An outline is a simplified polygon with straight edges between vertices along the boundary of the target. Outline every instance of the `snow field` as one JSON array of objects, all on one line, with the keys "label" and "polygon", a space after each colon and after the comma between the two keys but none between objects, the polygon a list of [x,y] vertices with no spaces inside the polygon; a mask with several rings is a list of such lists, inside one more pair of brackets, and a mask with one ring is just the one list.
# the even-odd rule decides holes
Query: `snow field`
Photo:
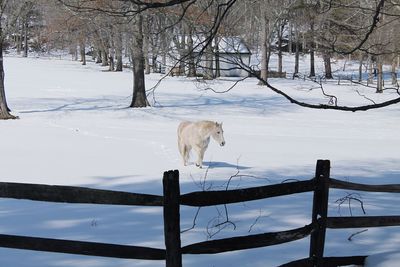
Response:
[{"label": "snow field", "polygon": [[[294,105],[265,88],[258,86],[254,79],[246,79],[227,93],[219,94],[203,88],[211,87],[221,92],[232,85],[232,80],[222,79],[206,84],[179,77],[167,77],[155,90],[156,103],[152,108],[128,109],[132,87],[132,73],[128,70],[121,73],[111,73],[90,62],[85,66],[69,60],[5,57],[6,91],[9,105],[21,120],[0,122],[1,181],[83,186],[142,193],[162,194],[162,172],[172,169],[180,169],[181,193],[189,192],[205,188],[218,189],[225,188],[228,179],[238,171],[240,175],[232,179],[229,188],[243,187],[279,183],[287,179],[312,179],[317,159],[331,159],[331,177],[355,182],[376,184],[399,183],[400,172],[399,131],[399,105],[377,110],[354,113],[305,109]],[[99,206],[43,203],[28,201],[0,199],[0,233],[24,235],[160,247],[164,246],[161,208]],[[236,224],[236,230],[230,225],[221,230],[211,226],[217,222],[219,213],[224,213],[224,207],[201,208],[194,229],[182,234],[182,245],[214,238],[287,230],[303,226],[311,221],[312,193],[307,193],[228,206],[230,220]],[[309,239],[270,247],[212,255],[184,255],[184,266],[274,266],[308,256]],[[207,119],[223,122],[226,144],[222,149],[212,140],[205,156],[205,167],[183,166],[177,149],[176,128],[181,120],[194,120]],[[372,228],[348,241],[349,236],[360,229],[336,230],[327,232],[325,256],[364,255],[395,250],[400,239],[399,227]],[[164,262],[122,260],[5,249],[0,249],[0,266],[119,266],[164,266]],[[359,193],[368,215],[398,215],[399,198],[397,194]],[[309,90],[316,85],[307,81],[275,79],[272,84],[301,99],[314,102],[324,98],[318,88]],[[327,92],[337,95],[340,104],[353,105],[370,103],[354,92],[354,86],[338,86],[333,82],[324,86]],[[342,190],[331,190],[329,214],[333,216],[347,216],[351,213],[346,203],[339,207],[335,201],[349,193]],[[181,207],[181,229],[191,228],[196,208]],[[393,91],[377,96],[371,88],[359,87],[359,92],[378,100],[393,97]],[[146,77],[147,88],[151,88],[163,76],[152,74]],[[362,215],[361,209],[355,201],[352,206],[352,215]],[[305,62],[302,71],[307,71]]]}]

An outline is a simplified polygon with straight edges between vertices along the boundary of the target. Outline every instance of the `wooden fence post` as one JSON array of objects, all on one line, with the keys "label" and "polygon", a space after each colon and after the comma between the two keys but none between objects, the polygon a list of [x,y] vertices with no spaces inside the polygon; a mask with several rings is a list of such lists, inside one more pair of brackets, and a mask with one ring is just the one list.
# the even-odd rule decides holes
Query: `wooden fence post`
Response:
[{"label": "wooden fence post", "polygon": [[163,181],[164,203],[163,207],[164,223],[164,231],[166,251],[166,267],[182,267],[181,243],[180,234],[180,205],[179,200],[180,196],[179,177],[179,171],[177,170],[172,171],[164,172]]},{"label": "wooden fence post", "polygon": [[313,201],[312,222],[315,228],[311,234],[310,243],[310,253],[309,255],[313,262],[313,266],[322,267],[323,265],[323,257],[325,238],[328,207],[329,188],[330,166],[330,160],[319,160],[317,161],[315,177],[316,181],[316,187],[314,192]]}]

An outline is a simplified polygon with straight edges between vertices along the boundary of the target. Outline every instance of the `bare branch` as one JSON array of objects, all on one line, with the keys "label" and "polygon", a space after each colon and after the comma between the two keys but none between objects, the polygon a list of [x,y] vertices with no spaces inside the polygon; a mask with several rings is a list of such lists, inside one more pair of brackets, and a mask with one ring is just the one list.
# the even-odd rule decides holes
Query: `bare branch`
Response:
[{"label": "bare branch", "polygon": [[353,200],[359,202],[360,206],[362,210],[363,214],[366,214],[363,203],[364,202],[360,200],[361,196],[360,194],[351,193],[335,201],[335,203],[338,203],[339,213],[340,213],[341,208],[342,204],[347,203],[348,205],[349,210],[351,217],[353,214],[352,215],[352,210],[351,201]]},{"label": "bare branch", "polygon": [[352,238],[357,235],[365,232],[369,230],[368,229],[364,229],[364,230],[359,231],[352,234],[348,237],[348,241],[352,241]]},{"label": "bare branch", "polygon": [[344,51],[338,50],[336,49],[334,43],[331,48],[334,52],[344,55],[347,55],[352,54],[358,50],[360,50],[370,37],[373,32],[377,26],[377,25],[379,21],[379,17],[381,14],[382,10],[384,6],[385,0],[380,0],[375,10],[374,17],[373,15],[372,23],[369,28],[369,29],[365,35],[359,43],[350,50],[348,51]]}]

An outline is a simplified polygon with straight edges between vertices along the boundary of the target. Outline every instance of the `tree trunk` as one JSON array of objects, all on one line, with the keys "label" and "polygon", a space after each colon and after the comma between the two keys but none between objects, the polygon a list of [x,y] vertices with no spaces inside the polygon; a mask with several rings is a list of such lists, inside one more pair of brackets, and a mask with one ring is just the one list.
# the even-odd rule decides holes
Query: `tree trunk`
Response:
[{"label": "tree trunk", "polygon": [[299,72],[299,58],[300,54],[299,49],[299,44],[300,43],[296,42],[295,47],[295,62],[294,77],[297,77]]},{"label": "tree trunk", "polygon": [[80,43],[80,54],[82,65],[86,65],[86,57],[85,48],[85,44],[83,40],[81,40]]},{"label": "tree trunk", "polygon": [[143,41],[144,61],[145,67],[145,74],[147,75],[151,73],[149,56],[149,52],[150,40],[149,41],[150,36],[148,34],[149,29],[148,28],[148,22],[146,21],[143,26],[144,30]]},{"label": "tree trunk", "polygon": [[394,57],[392,61],[391,70],[392,85],[397,85],[397,78],[396,65],[397,67],[396,57]]},{"label": "tree trunk", "polygon": [[325,78],[328,79],[333,79],[331,64],[331,58],[329,53],[327,52],[325,52],[323,56],[325,71]]},{"label": "tree trunk", "polygon": [[153,54],[152,57],[152,69],[153,73],[159,73],[160,71],[158,67],[157,58],[157,54]]},{"label": "tree trunk", "polygon": [[293,78],[296,77],[298,77],[299,69],[299,65],[300,47],[299,30],[296,22],[294,31],[295,31],[294,35],[295,39],[295,64]]},{"label": "tree trunk", "polygon": [[91,51],[91,57],[94,62],[96,59],[96,51],[94,47],[92,45],[90,49]]},{"label": "tree trunk", "polygon": [[151,73],[150,63],[148,54],[146,52],[145,57],[145,64],[144,62],[145,66],[145,74],[147,75]]},{"label": "tree trunk", "polygon": [[122,36],[121,29],[117,27],[117,31],[115,37],[116,38],[115,43],[115,50],[116,62],[115,71],[119,72],[123,70],[123,62],[122,57],[123,49]]},{"label": "tree trunk", "polygon": [[315,77],[315,65],[314,52],[315,48],[314,35],[314,22],[311,22],[310,26],[311,34],[310,51],[310,72],[309,77]]},{"label": "tree trunk", "polygon": [[24,44],[23,57],[27,57],[28,55],[28,23],[26,20],[24,23]]},{"label": "tree trunk", "polygon": [[288,51],[291,55],[293,52],[293,25],[290,21],[288,27],[289,28],[289,32],[288,47]]},{"label": "tree trunk", "polygon": [[161,74],[165,74],[166,73],[167,59],[166,60],[167,56],[167,53],[165,52],[163,52],[162,56],[162,60],[160,66],[160,72]]},{"label": "tree trunk", "polygon": [[101,66],[107,66],[109,65],[108,58],[108,54],[106,50],[107,49],[102,49],[101,56],[102,57],[101,62]]},{"label": "tree trunk", "polygon": [[110,48],[109,51],[109,58],[108,56],[109,60],[109,71],[114,71],[115,66],[115,62],[114,60],[115,56],[115,52],[114,48]]},{"label": "tree trunk", "polygon": [[[161,74],[165,74],[166,73],[167,61],[167,54],[169,50],[171,40],[169,40],[168,36],[168,32],[164,30],[165,31],[161,31],[160,37],[161,55],[161,60],[159,68]],[[166,17],[162,15],[161,17],[160,15],[160,20],[163,26],[164,25],[166,24]]]},{"label": "tree trunk", "polygon": [[379,55],[377,62],[377,88],[376,93],[383,93],[383,65],[382,60]]},{"label": "tree trunk", "polygon": [[116,64],[115,71],[119,72],[123,70],[123,65],[122,54],[122,50],[118,49],[116,49]]},{"label": "tree trunk", "polygon": [[99,64],[102,63],[102,58],[103,58],[102,54],[102,50],[100,48],[96,48],[96,59],[95,63]]},{"label": "tree trunk", "polygon": [[5,92],[4,79],[5,75],[4,75],[3,54],[3,37],[2,33],[1,22],[0,23],[0,120],[11,119],[16,119],[19,117],[11,115],[9,112],[10,111],[7,104]]},{"label": "tree trunk", "polygon": [[269,34],[268,21],[265,9],[267,7],[263,7],[262,11],[261,12],[261,57],[260,76],[261,80],[259,81],[259,85],[266,85],[268,77],[268,66],[269,56],[268,58],[269,50],[269,43],[268,36]]},{"label": "tree trunk", "polygon": [[213,79],[214,76],[213,71],[213,53],[212,42],[210,42],[210,44],[206,47],[205,52],[205,61],[206,59],[205,66],[205,72],[203,78],[207,80],[209,80]]},{"label": "tree trunk", "polygon": [[143,19],[141,15],[137,15],[134,21],[134,33],[132,45],[133,72],[133,92],[132,101],[130,107],[136,108],[139,107],[143,107],[150,106],[146,96],[145,87],[144,63],[143,42]]},{"label": "tree trunk", "polygon": [[157,35],[151,34],[149,34],[150,45],[151,55],[151,68],[153,73],[160,73],[159,63],[158,63],[157,59],[161,49],[162,49],[162,45],[160,41],[162,35],[158,34]]},{"label": "tree trunk", "polygon": [[358,82],[360,82],[361,84],[362,80],[362,74],[363,60],[363,56],[364,55],[360,54],[359,65],[359,75]]},{"label": "tree trunk", "polygon": [[70,49],[70,53],[72,58],[73,59],[71,60],[78,61],[78,45],[76,44],[71,44]]},{"label": "tree trunk", "polygon": [[182,60],[187,56],[186,41],[186,33],[184,30],[181,42],[179,45],[179,52],[180,56],[179,67],[179,75],[185,75],[185,60]]},{"label": "tree trunk", "polygon": [[196,75],[196,71],[195,60],[193,54],[194,45],[193,42],[193,35],[192,37],[193,32],[191,27],[189,28],[188,43],[188,54],[189,52],[188,59],[188,77],[195,77]]},{"label": "tree trunk", "polygon": [[310,54],[310,72],[309,77],[315,77],[315,66],[314,51],[315,50],[311,49]]},{"label": "tree trunk", "polygon": [[278,30],[278,73],[282,73],[283,66],[282,65],[282,60],[283,62],[282,55],[282,41],[283,29],[283,25],[281,25]]},{"label": "tree trunk", "polygon": [[22,22],[22,25],[20,19],[18,22],[18,28],[22,29],[18,32],[18,33],[16,37],[17,37],[17,54],[20,55],[23,47],[23,42],[22,44],[23,39],[22,38],[24,29],[23,24]]},{"label": "tree trunk", "polygon": [[215,43],[215,77],[220,77],[221,75],[220,61],[219,48],[219,41],[217,37],[216,36]]},{"label": "tree trunk", "polygon": [[153,20],[150,16],[146,16],[145,19],[146,17],[145,23],[143,23],[143,34],[144,42],[143,47],[145,59],[145,74],[147,75],[151,73],[152,68],[152,64],[155,64],[155,61],[151,62],[152,56],[152,55],[157,54],[153,41],[153,36],[158,36],[156,35],[152,35],[152,29],[154,21]]},{"label": "tree trunk", "polygon": [[373,84],[373,76],[374,78],[373,69],[373,61],[371,56],[369,53],[368,58],[368,77],[367,84]]}]

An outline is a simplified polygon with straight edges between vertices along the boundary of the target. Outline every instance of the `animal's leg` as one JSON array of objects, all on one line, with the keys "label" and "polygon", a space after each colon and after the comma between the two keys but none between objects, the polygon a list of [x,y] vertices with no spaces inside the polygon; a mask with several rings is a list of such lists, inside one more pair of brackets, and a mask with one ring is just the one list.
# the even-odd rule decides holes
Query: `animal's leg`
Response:
[{"label": "animal's leg", "polygon": [[183,145],[183,154],[184,166],[187,166],[188,161],[190,153],[190,147],[189,147],[185,145]]},{"label": "animal's leg", "polygon": [[186,166],[189,158],[190,147],[189,147],[186,145],[184,143],[181,139],[182,138],[178,138],[178,145],[179,151],[182,157],[184,166]]},{"label": "animal's leg", "polygon": [[181,140],[181,138],[178,138],[178,145],[179,151],[183,160],[184,164],[185,165],[186,165],[185,156],[185,146]]},{"label": "animal's leg", "polygon": [[198,147],[195,148],[197,155],[197,161],[196,166],[200,168],[202,168],[202,164],[204,155],[205,149]]}]

